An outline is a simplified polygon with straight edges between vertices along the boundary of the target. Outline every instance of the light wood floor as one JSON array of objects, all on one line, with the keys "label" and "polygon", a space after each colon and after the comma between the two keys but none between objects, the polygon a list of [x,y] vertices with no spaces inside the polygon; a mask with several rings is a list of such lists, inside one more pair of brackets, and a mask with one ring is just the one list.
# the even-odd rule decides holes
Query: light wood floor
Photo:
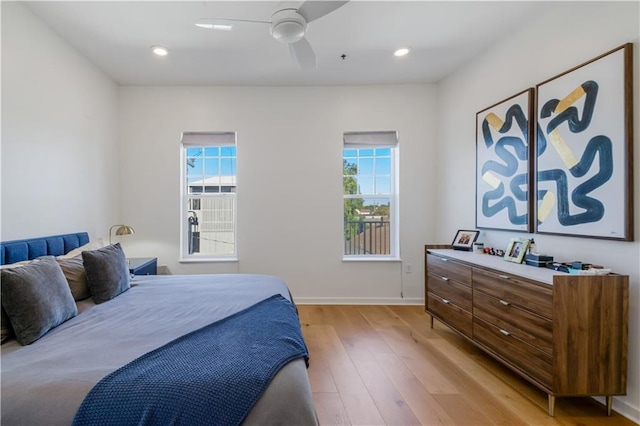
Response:
[{"label": "light wood floor", "polygon": [[521,379],[436,320],[432,330],[429,317],[420,306],[360,306],[298,305],[302,328],[310,354],[309,376],[319,419],[323,425],[519,425],[632,425],[636,424],[615,413],[607,418],[605,407],[591,398],[557,398],[555,418],[547,416],[547,395]]}]

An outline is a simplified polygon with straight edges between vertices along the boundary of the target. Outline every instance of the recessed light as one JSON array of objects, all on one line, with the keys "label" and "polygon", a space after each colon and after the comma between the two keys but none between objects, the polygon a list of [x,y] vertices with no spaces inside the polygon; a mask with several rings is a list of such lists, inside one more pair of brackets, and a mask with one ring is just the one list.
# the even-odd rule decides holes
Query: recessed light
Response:
[{"label": "recessed light", "polygon": [[194,25],[201,28],[218,30],[225,31],[229,31],[233,29],[233,25],[229,24],[214,23],[197,21]]},{"label": "recessed light", "polygon": [[168,54],[168,49],[164,48],[166,47],[158,46],[152,46],[152,51],[155,55],[160,56],[167,56]]},{"label": "recessed light", "polygon": [[406,55],[410,52],[411,48],[409,47],[398,48],[394,53],[394,56],[399,57],[405,56]]}]

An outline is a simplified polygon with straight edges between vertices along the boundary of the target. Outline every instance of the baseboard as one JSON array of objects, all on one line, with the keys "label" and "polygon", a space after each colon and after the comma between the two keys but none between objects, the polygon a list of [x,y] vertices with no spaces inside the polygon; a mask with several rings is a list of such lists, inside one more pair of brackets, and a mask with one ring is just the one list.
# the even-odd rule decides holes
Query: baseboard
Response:
[{"label": "baseboard", "polygon": [[[623,416],[636,423],[640,424],[640,408],[634,407],[627,402],[620,399],[614,396],[613,401],[612,410]],[[606,406],[606,402],[604,397],[593,397],[597,400]]]},{"label": "baseboard", "polygon": [[329,297],[294,297],[295,303],[301,305],[370,305],[417,305],[424,306],[424,299],[420,298],[360,298],[356,297],[352,298],[348,297],[339,298]]}]

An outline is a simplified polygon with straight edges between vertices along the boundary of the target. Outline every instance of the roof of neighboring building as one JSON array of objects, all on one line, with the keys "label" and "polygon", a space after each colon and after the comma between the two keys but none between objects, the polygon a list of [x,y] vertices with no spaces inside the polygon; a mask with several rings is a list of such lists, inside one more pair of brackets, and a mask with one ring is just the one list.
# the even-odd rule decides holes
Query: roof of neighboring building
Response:
[{"label": "roof of neighboring building", "polygon": [[212,176],[203,180],[193,181],[188,183],[188,186],[236,186],[236,176]]}]

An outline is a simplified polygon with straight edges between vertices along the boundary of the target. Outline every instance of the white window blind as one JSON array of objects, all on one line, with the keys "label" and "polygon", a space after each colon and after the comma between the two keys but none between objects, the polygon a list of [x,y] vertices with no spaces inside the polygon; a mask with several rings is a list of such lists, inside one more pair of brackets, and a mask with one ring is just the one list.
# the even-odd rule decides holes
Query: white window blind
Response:
[{"label": "white window blind", "polygon": [[374,131],[372,132],[346,132],[343,134],[344,148],[349,149],[372,148],[385,146],[386,147],[396,147],[398,144],[398,131]]},{"label": "white window blind", "polygon": [[183,132],[182,134],[181,141],[182,145],[189,146],[231,146],[236,144],[236,132]]}]

